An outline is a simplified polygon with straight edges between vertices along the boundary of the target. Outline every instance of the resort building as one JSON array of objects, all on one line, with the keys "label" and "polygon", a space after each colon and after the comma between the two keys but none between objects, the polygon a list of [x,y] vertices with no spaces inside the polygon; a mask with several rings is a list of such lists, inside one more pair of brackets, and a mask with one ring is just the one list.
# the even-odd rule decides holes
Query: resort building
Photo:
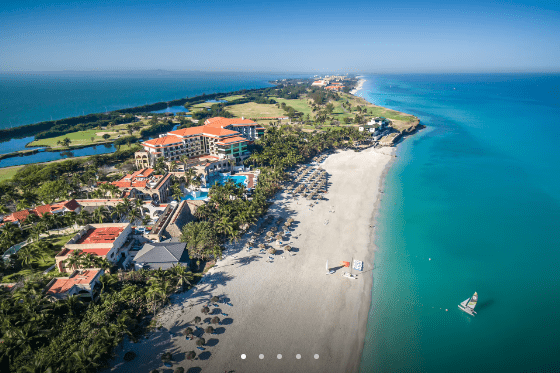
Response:
[{"label": "resort building", "polygon": [[250,153],[247,149],[247,146],[264,134],[264,128],[253,121],[243,118],[228,118],[216,117],[206,121],[204,126],[193,127],[181,129],[162,134],[159,138],[143,142],[144,151],[135,153],[136,164],[138,168],[153,167],[157,159],[162,158],[169,162],[182,161],[185,157],[190,158],[205,156],[211,156],[219,160],[231,160],[239,162],[249,157]]},{"label": "resort building", "polygon": [[129,252],[134,240],[132,236],[133,231],[130,223],[105,223],[103,224],[89,224],[85,226],[72,238],[67,243],[64,247],[55,257],[56,266],[60,272],[66,272],[67,269],[64,262],[76,250],[80,250],[85,254],[89,253],[106,259],[110,262],[124,268],[129,263],[130,259]]},{"label": "resort building", "polygon": [[46,295],[56,299],[63,299],[75,295],[88,297],[93,299],[95,286],[99,283],[99,279],[104,273],[104,269],[85,269],[81,270],[76,270],[68,277],[60,277],[52,279],[47,285],[44,291]]},{"label": "resort building", "polygon": [[73,211],[79,213],[81,209],[81,205],[74,199],[73,200],[65,201],[57,203],[49,204],[38,206],[32,209],[28,209],[17,211],[8,215],[4,216],[3,223],[11,222],[15,224],[20,224],[25,221],[29,215],[33,214],[41,217],[45,214],[59,214],[63,215],[68,212]]},{"label": "resort building", "polygon": [[134,259],[135,269],[168,269],[178,265],[188,267],[190,266],[190,260],[188,252],[186,248],[186,243],[178,242],[166,242],[162,243],[146,243],[136,255]]},{"label": "resort building", "polygon": [[133,173],[125,176],[121,179],[111,183],[119,188],[123,193],[123,197],[136,198],[143,200],[149,200],[158,202],[165,201],[170,196],[171,174],[161,175],[154,174],[154,170],[150,168],[142,168]]},{"label": "resort building", "polygon": [[323,80],[318,80],[314,81],[311,85],[313,86],[317,86],[322,87],[326,85],[328,85],[326,84],[328,83]]}]

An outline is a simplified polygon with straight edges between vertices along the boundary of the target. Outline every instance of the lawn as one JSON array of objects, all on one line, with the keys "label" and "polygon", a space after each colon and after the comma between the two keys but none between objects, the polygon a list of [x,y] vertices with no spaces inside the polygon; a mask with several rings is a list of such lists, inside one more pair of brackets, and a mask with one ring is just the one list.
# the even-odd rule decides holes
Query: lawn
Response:
[{"label": "lawn", "polygon": [[[74,132],[59,136],[51,138],[41,139],[33,141],[29,146],[46,146],[54,148],[61,146],[57,144],[57,141],[61,141],[67,137],[71,140],[70,146],[75,145],[80,145],[91,144],[97,142],[106,141],[102,136],[105,132],[111,135],[110,139],[116,139],[118,135],[124,136],[129,134],[123,131],[122,130],[119,134],[112,129],[106,130],[92,129],[89,130]],[[92,136],[94,139],[92,143]]]},{"label": "lawn", "polygon": [[2,181],[11,179],[16,173],[17,171],[23,167],[24,166],[14,166],[10,167],[0,168],[0,182]]},{"label": "lawn", "polygon": [[227,96],[223,98],[221,98],[221,100],[232,101],[237,99],[244,98],[244,95],[230,95],[232,96]]},{"label": "lawn", "polygon": [[310,114],[310,116],[313,116],[312,111],[312,107],[308,104],[308,100],[307,98],[297,99],[286,99],[274,97],[270,97],[280,103],[284,102],[287,106],[293,107],[296,111],[302,112],[304,115]]},{"label": "lawn", "polygon": [[22,276],[24,277],[29,276],[33,274],[41,273],[47,269],[55,263],[55,257],[58,252],[60,252],[63,247],[75,234],[75,233],[63,236],[52,236],[48,238],[43,238],[40,240],[51,243],[53,246],[49,253],[49,257],[36,263],[34,263],[32,267],[24,267],[18,271],[7,275],[2,278],[2,282],[5,283],[17,282]]},{"label": "lawn", "polygon": [[285,114],[284,110],[279,108],[274,104],[259,104],[252,102],[247,103],[229,106],[226,109],[237,117],[253,118],[266,117],[275,117],[284,116]]}]

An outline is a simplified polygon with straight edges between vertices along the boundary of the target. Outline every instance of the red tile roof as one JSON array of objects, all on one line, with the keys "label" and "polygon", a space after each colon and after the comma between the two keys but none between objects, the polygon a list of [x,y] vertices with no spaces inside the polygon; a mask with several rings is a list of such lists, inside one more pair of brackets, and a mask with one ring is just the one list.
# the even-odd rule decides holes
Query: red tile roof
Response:
[{"label": "red tile roof", "polygon": [[20,210],[22,211],[17,211],[5,217],[4,217],[3,221],[6,222],[24,221],[31,213],[35,213],[33,211],[25,210]]},{"label": "red tile roof", "polygon": [[242,118],[229,118],[219,117],[215,117],[209,119],[205,121],[205,125],[217,128],[223,128],[230,125],[258,125],[253,120]]},{"label": "red tile roof", "polygon": [[161,146],[165,145],[178,144],[182,143],[182,141],[179,137],[170,135],[166,136],[164,136],[156,139],[150,140],[145,141],[144,144],[146,144],[156,146]]},{"label": "red tile roof", "polygon": [[207,126],[204,126],[204,135],[211,135],[220,137],[224,136],[237,135],[239,134],[239,132],[231,130],[226,129]]},{"label": "red tile roof", "polygon": [[103,228],[92,228],[87,231],[75,244],[90,244],[107,243],[111,243],[115,241],[120,234],[124,229],[123,227],[107,227]]},{"label": "red tile roof", "polygon": [[73,273],[70,277],[66,278],[56,278],[53,284],[49,288],[46,293],[49,294],[58,294],[65,293],[71,290],[73,286],[78,285],[90,285],[95,278],[103,269],[88,269]]},{"label": "red tile roof", "polygon": [[185,128],[169,132],[171,134],[178,136],[187,137],[185,136],[200,135],[203,133],[202,128],[205,126],[195,126],[197,127],[193,127]]}]

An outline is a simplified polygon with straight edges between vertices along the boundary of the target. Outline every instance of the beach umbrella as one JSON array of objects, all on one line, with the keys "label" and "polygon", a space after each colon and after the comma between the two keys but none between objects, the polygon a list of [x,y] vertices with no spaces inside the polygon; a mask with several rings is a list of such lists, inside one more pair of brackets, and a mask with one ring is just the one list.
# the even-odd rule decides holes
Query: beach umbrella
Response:
[{"label": "beach umbrella", "polygon": [[201,322],[201,318],[198,316],[196,316],[193,321],[195,324],[199,324]]},{"label": "beach umbrella", "polygon": [[284,224],[285,227],[290,227],[291,223],[288,221],[287,220]]},{"label": "beach umbrella", "polygon": [[272,228],[271,226],[271,231],[274,232],[278,231],[277,230],[277,228],[273,226]]},{"label": "beach umbrella", "polygon": [[268,252],[272,255],[274,255],[276,253],[276,249],[272,248],[269,248]]},{"label": "beach umbrella", "polygon": [[204,306],[201,310],[201,312],[205,314],[206,316],[210,311],[210,309],[206,306]]},{"label": "beach umbrella", "polygon": [[285,250],[289,252],[290,252],[292,248],[290,247],[292,246],[286,245],[282,248]]},{"label": "beach umbrella", "polygon": [[266,236],[270,238],[275,234],[271,231],[268,231],[266,235]]},{"label": "beach umbrella", "polygon": [[183,334],[184,332],[184,335],[188,336],[192,335],[193,331],[193,329],[189,327],[188,327],[184,330]]},{"label": "beach umbrella", "polygon": [[204,338],[199,338],[196,342],[197,346],[204,346],[206,342]]},{"label": "beach umbrella", "polygon": [[266,245],[265,247],[265,244],[259,244],[259,248],[261,249],[265,249]]},{"label": "beach umbrella", "polygon": [[211,321],[213,324],[217,324],[220,323],[220,319],[217,317],[215,317],[211,319]]},{"label": "beach umbrella", "polygon": [[219,297],[218,296],[214,296],[211,298],[211,302],[213,303],[217,303],[219,301]]},{"label": "beach umbrella", "polygon": [[164,362],[169,362],[172,358],[172,354],[169,352],[167,352],[162,354],[161,359]]},{"label": "beach umbrella", "polygon": [[214,328],[212,326],[208,326],[205,330],[205,332],[209,334],[213,334],[214,332]]},{"label": "beach umbrella", "polygon": [[294,219],[290,217],[290,218],[287,219],[287,222],[291,224],[292,223],[294,222]]},{"label": "beach umbrella", "polygon": [[194,351],[190,351],[186,353],[186,359],[189,360],[194,360],[196,357],[196,353]]},{"label": "beach umbrella", "polygon": [[280,241],[281,241],[283,237],[282,236],[281,234],[278,234],[276,237],[277,240]]}]

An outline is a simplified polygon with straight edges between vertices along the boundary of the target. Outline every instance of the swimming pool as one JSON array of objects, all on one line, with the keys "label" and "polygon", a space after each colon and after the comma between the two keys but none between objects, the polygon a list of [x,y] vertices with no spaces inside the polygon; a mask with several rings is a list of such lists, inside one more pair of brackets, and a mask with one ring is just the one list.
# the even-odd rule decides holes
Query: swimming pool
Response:
[{"label": "swimming pool", "polygon": [[207,198],[208,198],[208,192],[196,191],[198,192],[190,193],[188,194],[183,197],[182,200],[203,200]]},{"label": "swimming pool", "polygon": [[237,184],[241,184],[247,186],[247,176],[240,175],[232,176],[231,175],[227,176],[220,175],[218,176],[214,176],[210,177],[207,183],[208,188],[209,187],[216,184],[217,182],[220,186],[221,185],[225,184],[228,180],[232,180],[233,182]]}]

